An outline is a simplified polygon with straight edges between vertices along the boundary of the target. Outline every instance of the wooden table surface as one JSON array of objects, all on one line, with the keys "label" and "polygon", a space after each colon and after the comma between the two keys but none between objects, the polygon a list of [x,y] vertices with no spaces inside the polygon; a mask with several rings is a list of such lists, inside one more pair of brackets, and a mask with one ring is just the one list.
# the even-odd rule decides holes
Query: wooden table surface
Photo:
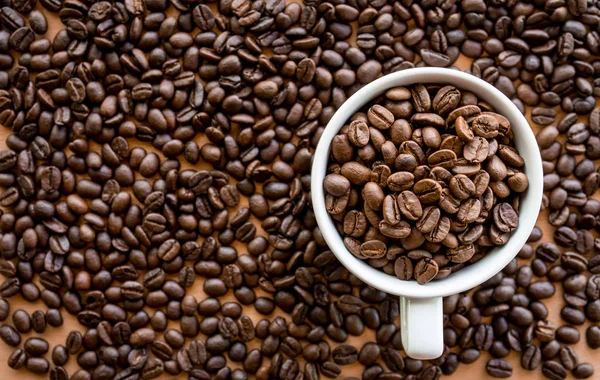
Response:
[{"label": "wooden table surface", "polygon": [[[85,331],[75,318],[63,310],[64,324],[59,328],[48,327],[45,333],[41,337],[48,340],[52,347],[57,344],[64,344],[68,333],[73,329],[77,329],[83,333]],[[485,370],[485,365],[490,356],[483,352],[478,361],[470,365],[461,364],[455,374],[444,378],[463,379],[490,379]],[[586,324],[578,327],[582,337],[581,341],[574,346],[581,362],[586,362],[594,364],[596,373],[593,378],[600,379],[600,357],[597,352],[589,349],[585,342],[585,330],[590,324]],[[30,373],[24,369],[17,371],[10,369],[7,364],[7,359],[14,349],[0,342],[0,378],[18,376],[22,379],[38,379],[42,377]],[[520,367],[520,355],[514,352],[506,359],[512,364],[514,369],[512,379],[544,379],[540,368],[533,371],[526,371]],[[549,320],[556,326],[563,324],[559,314],[564,302],[562,298],[562,287],[556,283],[557,292],[552,299],[544,301],[550,312]],[[18,295],[10,299],[11,314],[18,309],[23,309],[30,313],[36,310],[46,310],[45,305],[40,301],[32,304],[25,301]],[[38,3],[36,8],[46,14],[50,27],[46,37],[52,39],[56,32],[64,28],[57,16],[46,11]],[[545,232],[542,241],[552,241],[553,229],[547,222],[547,212],[542,212],[538,218],[537,226]],[[374,331],[367,329],[361,337],[349,337],[347,343],[360,348],[364,343],[375,341]],[[343,366],[340,378],[355,376],[360,378],[363,368],[359,363],[348,366]],[[194,295],[199,301],[207,297],[202,291],[202,280],[197,276],[195,285],[187,291]],[[265,317],[257,314],[253,307],[244,307],[244,314],[249,316],[256,322]],[[11,133],[8,129],[0,127],[0,149],[6,148],[5,139]],[[455,65],[464,70],[469,69],[471,61],[462,55]],[[66,366],[67,371],[72,375],[77,369],[76,358],[72,356]],[[136,141],[134,146],[142,146],[149,151],[160,153],[149,144]],[[34,332],[22,335],[22,342],[29,337],[40,336]],[[220,301],[235,301],[234,296],[230,293]],[[259,342],[249,342],[249,349],[259,347]],[[204,142],[205,138],[198,136],[197,143]],[[228,365],[233,368],[238,368],[237,364],[229,362]],[[558,120],[563,115],[557,106]],[[532,128],[537,132],[539,127],[532,123]],[[247,205],[247,201],[243,198],[241,206]],[[187,375],[181,375],[176,378],[185,379]],[[5,323],[13,324],[10,317]],[[166,374],[162,378],[175,378]],[[50,352],[45,356],[50,361]],[[173,323],[172,327],[177,327],[178,323]],[[260,295],[261,289],[255,289]],[[527,113],[528,121],[530,111],[529,109]],[[174,12],[172,7],[168,13]],[[183,167],[190,166],[186,162]],[[595,198],[600,199],[596,194]]]}]

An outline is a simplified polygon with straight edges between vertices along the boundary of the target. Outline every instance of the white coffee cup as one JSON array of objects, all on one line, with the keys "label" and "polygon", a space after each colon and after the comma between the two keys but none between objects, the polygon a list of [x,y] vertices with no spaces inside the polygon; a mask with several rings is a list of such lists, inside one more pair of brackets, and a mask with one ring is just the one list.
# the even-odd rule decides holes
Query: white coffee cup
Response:
[{"label": "white coffee cup", "polygon": [[[543,176],[542,163],[535,137],[527,121],[515,105],[502,93],[492,85],[474,76],[457,70],[438,68],[415,68],[388,74],[366,85],[349,98],[335,113],[322,134],[313,159],[311,178],[312,201],[317,223],[326,242],[339,261],[353,274],[372,287],[400,297],[402,344],[408,356],[417,359],[431,359],[439,357],[443,351],[443,318],[442,297],[464,292],[484,282],[502,270],[516,255],[525,243],[535,225],[541,204],[543,189]],[[519,211],[519,225],[506,244],[490,251],[483,259],[456,272],[443,279],[422,285],[413,280],[404,281],[370,266],[349,252],[326,210],[323,184],[327,167],[331,142],[341,128],[347,123],[351,116],[375,98],[393,87],[408,86],[417,83],[430,83],[454,85],[461,90],[470,91],[494,107],[497,112],[507,117],[514,132],[515,145],[525,162],[524,171],[529,181],[529,186],[521,199]]]}]

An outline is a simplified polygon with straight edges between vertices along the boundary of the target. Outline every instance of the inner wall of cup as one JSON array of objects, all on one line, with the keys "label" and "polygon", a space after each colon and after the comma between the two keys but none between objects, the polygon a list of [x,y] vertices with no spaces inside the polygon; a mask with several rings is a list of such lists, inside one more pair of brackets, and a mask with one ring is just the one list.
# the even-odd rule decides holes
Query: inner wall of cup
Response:
[{"label": "inner wall of cup", "polygon": [[[328,235],[326,240],[341,261],[360,278],[377,288],[393,294],[420,297],[443,296],[467,290],[485,281],[503,268],[518,252],[526,241],[534,225],[541,201],[542,183],[541,162],[533,134],[528,124],[515,115],[514,111],[519,112],[509,99],[504,96],[496,96],[485,82],[477,82],[477,78],[464,73],[455,73],[466,77],[449,76],[443,71],[454,71],[449,69],[437,69],[435,73],[430,69],[410,69],[414,75],[397,73],[394,78],[383,77],[372,83],[373,87],[378,83],[381,87],[374,91],[367,87],[356,94],[361,101],[348,105],[350,109],[342,115],[335,115],[330,124],[333,128],[327,138],[327,154],[322,173],[320,194],[327,165],[331,140],[347,122],[351,116],[375,98],[391,88],[399,86],[406,86],[416,83],[434,83],[454,85],[461,90],[472,91],[480,99],[489,103],[501,114],[508,118],[515,133],[515,145],[526,162],[525,173],[530,180],[530,188],[522,195],[519,213],[519,226],[512,234],[508,244],[490,250],[483,259],[460,270],[439,281],[433,281],[421,286],[415,280],[404,281],[371,267],[365,262],[353,256],[344,245],[341,237],[335,228],[330,215],[326,215],[334,230],[337,239]],[[341,117],[334,121],[335,116]],[[343,105],[338,112],[343,111]]]}]

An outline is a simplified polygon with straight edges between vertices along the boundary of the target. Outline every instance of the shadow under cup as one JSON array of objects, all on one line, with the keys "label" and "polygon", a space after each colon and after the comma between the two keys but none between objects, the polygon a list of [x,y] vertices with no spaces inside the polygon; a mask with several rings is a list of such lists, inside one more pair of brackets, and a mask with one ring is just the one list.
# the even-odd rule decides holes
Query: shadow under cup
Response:
[{"label": "shadow under cup", "polygon": [[[422,359],[429,359],[439,356],[443,348],[442,327],[441,297],[463,292],[484,282],[500,271],[515,257],[527,240],[536,222],[541,203],[543,190],[543,174],[541,157],[534,134],[525,118],[511,100],[490,84],[476,77],[457,70],[437,68],[415,68],[389,74],[370,83],[355,93],[337,110],[322,134],[314,156],[311,177],[312,201],[316,219],[325,241],[341,263],[351,272],[366,283],[380,290],[402,297],[401,301],[403,342],[406,334],[413,335],[411,331],[404,332],[404,328],[420,333],[415,339],[423,340],[422,344],[412,343],[416,350],[404,347],[409,356]],[[524,170],[529,182],[529,187],[521,196],[519,211],[519,225],[505,245],[492,249],[481,260],[454,273],[443,279],[422,285],[413,280],[405,281],[374,268],[351,254],[346,247],[326,209],[323,185],[328,163],[330,146],[333,139],[354,113],[360,110],[373,99],[394,87],[411,85],[415,83],[453,85],[459,89],[472,92],[509,120],[514,134],[515,145],[525,162]],[[406,322],[406,314],[412,314],[411,308],[423,310]]]}]

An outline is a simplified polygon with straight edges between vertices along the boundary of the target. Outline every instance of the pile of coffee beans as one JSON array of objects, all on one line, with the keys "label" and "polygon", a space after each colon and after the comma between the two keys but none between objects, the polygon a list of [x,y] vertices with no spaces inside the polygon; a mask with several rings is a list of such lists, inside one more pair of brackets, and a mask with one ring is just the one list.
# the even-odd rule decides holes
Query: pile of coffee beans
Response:
[{"label": "pile of coffee beans", "polygon": [[388,90],[383,99],[376,99],[366,112],[357,112],[332,140],[328,174],[324,180],[326,207],[344,238],[344,244],[353,255],[382,270],[403,280],[415,279],[419,284],[444,278],[468,264],[479,261],[491,247],[505,244],[518,226],[518,196],[528,188],[527,176],[523,173],[524,161],[515,148],[510,122],[473,94],[448,86],[418,84],[408,88],[399,87]]},{"label": "pile of coffee beans", "polygon": [[[492,376],[509,376],[516,364],[554,379],[593,377],[594,367],[581,361],[571,346],[584,337],[591,349],[600,348],[600,290],[597,230],[600,204],[594,197],[600,183],[600,110],[594,106],[600,93],[600,9],[594,0],[509,1],[459,0],[303,0],[220,0],[205,2],[185,0],[1,0],[0,5],[0,119],[7,147],[0,152],[0,275],[0,339],[15,349],[7,360],[9,367],[47,374],[53,379],[149,379],[165,376],[186,376],[191,379],[308,379],[344,377],[358,366],[363,379],[437,379],[479,359],[483,350],[493,357],[485,367]],[[453,66],[460,55],[472,59],[469,72],[493,84],[524,110],[530,107],[546,169],[544,206],[554,231],[543,238],[537,229],[516,260],[476,291],[444,299],[446,350],[434,361],[410,360],[401,349],[397,298],[368,287],[346,271],[326,245],[316,225],[310,202],[310,162],[323,129],[338,107],[359,88],[384,74],[417,66]],[[544,299],[564,293],[561,326],[549,322]],[[46,333],[72,319],[79,321],[62,343],[44,344]],[[31,311],[17,310],[14,299],[33,303]],[[520,363],[504,359],[513,351],[521,357]],[[351,345],[353,336],[361,336],[361,347]]]}]

